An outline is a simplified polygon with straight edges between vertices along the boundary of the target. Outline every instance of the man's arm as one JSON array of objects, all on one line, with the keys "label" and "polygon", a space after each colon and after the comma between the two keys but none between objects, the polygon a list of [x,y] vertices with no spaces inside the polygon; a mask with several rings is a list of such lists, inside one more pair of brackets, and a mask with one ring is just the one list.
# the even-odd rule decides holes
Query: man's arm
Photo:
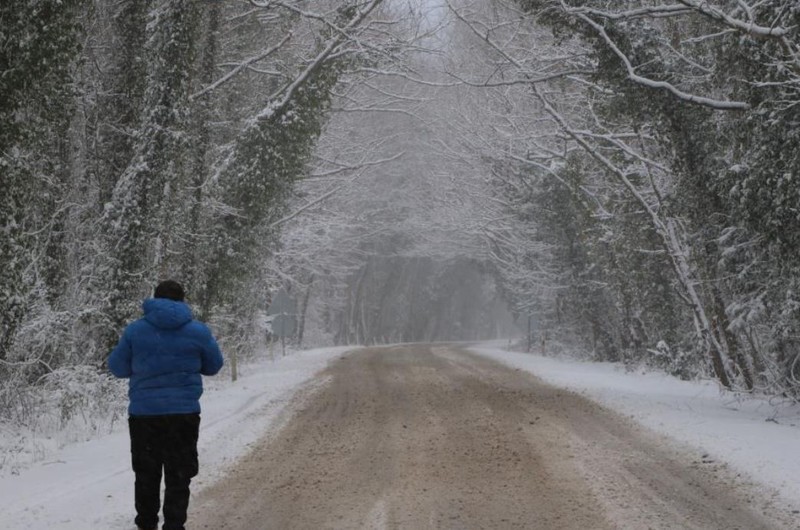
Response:
[{"label": "man's arm", "polygon": [[127,329],[123,333],[118,344],[113,350],[109,356],[108,361],[109,370],[117,377],[124,378],[129,378],[132,374],[132,350],[130,341],[128,337]]},{"label": "man's arm", "polygon": [[201,366],[201,374],[209,376],[217,374],[223,365],[223,357],[219,347],[213,335],[208,327],[205,327],[206,329],[207,336],[202,349]]}]

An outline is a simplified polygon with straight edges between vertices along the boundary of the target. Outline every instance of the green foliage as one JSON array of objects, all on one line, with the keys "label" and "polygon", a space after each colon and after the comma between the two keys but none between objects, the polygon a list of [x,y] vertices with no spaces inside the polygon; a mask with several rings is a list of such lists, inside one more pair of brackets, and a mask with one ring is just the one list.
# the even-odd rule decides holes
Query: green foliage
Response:
[{"label": "green foliage", "polygon": [[[147,16],[152,2],[147,0],[120,2],[112,15],[112,22],[107,39],[109,50],[105,72],[97,81],[97,105],[86,109],[94,113],[92,126],[96,127],[97,143],[92,145],[93,151],[88,170],[97,183],[100,203],[104,204],[111,200],[114,185],[133,157],[137,132],[143,116],[144,93],[147,87],[147,68],[149,63],[145,52]],[[101,35],[93,35],[99,49],[105,41]],[[104,54],[90,59],[94,61],[102,60]],[[95,88],[90,85],[85,91]]]},{"label": "green foliage", "polygon": [[249,126],[238,141],[230,163],[219,177],[221,200],[235,211],[218,219],[214,233],[213,260],[204,298],[207,312],[211,305],[229,303],[237,299],[248,284],[266,243],[275,240],[276,231],[269,226],[283,216],[295,182],[302,176],[311,151],[322,128],[330,102],[330,89],[337,79],[336,67],[324,66],[303,86],[297,91],[292,99]]},{"label": "green foliage", "polygon": [[[339,34],[319,20],[282,9],[268,13],[232,3],[185,0],[127,0],[109,3],[80,0],[25,0],[0,4],[0,231],[0,358],[14,363],[0,363],[1,416],[7,418],[19,408],[21,416],[37,415],[41,402],[25,404],[22,390],[33,383],[50,385],[49,392],[64,399],[63,419],[75,420],[92,397],[79,388],[82,378],[71,379],[68,393],[56,385],[75,364],[94,374],[125,324],[138,315],[142,297],[148,296],[156,279],[170,276],[187,283],[190,303],[216,315],[231,349],[253,338],[252,310],[263,302],[263,259],[273,250],[278,228],[271,225],[285,214],[295,181],[302,175],[329,111],[331,92],[343,67],[344,55],[323,63],[293,91],[291,98],[256,120],[250,118],[265,106],[265,94],[276,94],[308,66],[303,61]],[[281,41],[288,32],[297,32],[279,51],[198,98],[190,97],[227,73],[228,61],[241,61]],[[352,1],[334,17],[339,25],[354,14]]]},{"label": "green foliage", "polygon": [[[644,16],[615,18],[589,14],[642,77],[671,84],[684,92],[749,103],[751,110],[722,112],[686,102],[666,90],[632,82],[622,60],[597,30],[559,2],[547,0],[518,0],[518,4],[557,36],[578,36],[591,51],[596,67],[592,81],[608,90],[593,99],[592,111],[609,130],[645,132],[653,143],[641,152],[660,162],[671,179],[660,183],[659,214],[680,221],[686,230],[689,259],[714,336],[728,354],[729,367],[743,386],[772,385],[796,396],[798,391],[797,354],[800,332],[800,304],[796,292],[800,284],[800,189],[799,76],[800,68],[793,50],[798,45],[795,32],[783,39],[756,37],[746,30],[720,31],[726,25],[695,12],[666,18]],[[675,284],[652,230],[646,229],[647,222],[625,198],[606,194],[601,202],[612,217],[580,226],[580,210],[568,205],[560,207],[564,217],[551,224],[550,236],[564,249],[574,249],[572,233],[578,233],[581,252],[556,257],[575,268],[574,280],[590,269],[602,292],[614,301],[615,315],[606,319],[608,328],[630,329],[630,314],[640,315],[650,336],[648,343],[663,338],[669,347],[652,350],[656,358],[682,358],[685,348],[691,349],[691,321],[678,302],[680,287]],[[797,28],[800,15],[789,0],[776,0],[752,5],[753,22],[764,27]],[[568,6],[620,12],[648,5],[571,1]],[[623,168],[626,162],[625,154],[611,148],[606,154]],[[782,373],[777,379],[769,373],[768,364],[776,363]],[[574,166],[581,179],[593,169]],[[615,341],[623,346],[628,342],[623,331]],[[597,289],[583,285],[578,292],[591,293]],[[568,167],[562,178],[575,180]],[[647,254],[637,256],[637,249],[647,249]]]},{"label": "green foliage", "polygon": [[[61,179],[67,169],[66,132],[70,115],[72,90],[71,75],[79,47],[80,26],[78,20],[82,1],[46,1],[5,3],[0,7],[0,124],[0,199],[0,321],[0,360],[7,355],[27,306],[27,298],[35,278],[25,274],[37,254],[52,241],[38,231],[59,220],[54,218],[57,200],[62,196]],[[57,288],[60,280],[57,264],[48,257],[43,266],[45,278]]]},{"label": "green foliage", "polygon": [[0,147],[5,154],[19,139],[28,135],[26,115],[32,111],[36,112],[43,107],[56,111],[59,100],[58,89],[69,82],[73,61],[78,51],[80,27],[77,14],[84,2],[80,0],[38,0],[40,1],[7,2],[0,6],[0,91],[0,116],[3,126],[0,130]]},{"label": "green foliage", "polygon": [[176,228],[176,217],[185,202],[180,196],[187,181],[187,149],[185,129],[188,125],[190,82],[194,67],[199,7],[193,2],[175,0],[151,12],[145,52],[148,62],[140,128],[132,146],[133,156],[116,184],[110,205],[105,211],[107,244],[113,261],[109,272],[111,321],[117,329],[137,313],[140,297],[156,282],[158,275],[169,269],[167,250]]},{"label": "green foliage", "polygon": [[[636,203],[620,190],[610,187],[589,197],[587,190],[603,171],[585,155],[573,154],[556,176],[521,173],[520,177],[530,182],[530,189],[525,195],[514,198],[515,210],[522,221],[536,228],[531,236],[549,249],[549,268],[557,273],[553,281],[558,285],[552,307],[538,316],[538,320],[550,328],[575,337],[601,360],[633,362],[647,358],[651,349],[659,342],[671,345],[677,351],[685,347],[679,328],[686,318],[675,293],[669,262],[648,219]],[[525,258],[524,266],[532,268],[541,267],[541,256],[532,255]],[[526,305],[535,307],[542,305],[534,299],[540,295],[534,293]]]}]

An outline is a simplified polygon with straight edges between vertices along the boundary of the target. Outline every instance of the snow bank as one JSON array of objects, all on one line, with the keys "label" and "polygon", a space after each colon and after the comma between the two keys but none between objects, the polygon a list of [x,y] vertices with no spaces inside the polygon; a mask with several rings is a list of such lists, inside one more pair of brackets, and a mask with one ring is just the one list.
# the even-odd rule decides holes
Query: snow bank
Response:
[{"label": "snow bank", "polygon": [[[0,478],[0,528],[82,530],[89,528],[133,528],[133,474],[130,468],[129,445],[127,425],[118,425],[113,433],[94,440],[69,445],[53,453],[52,457],[17,473]],[[249,446],[268,430],[295,390],[325,367],[330,360],[338,357],[351,348],[341,347],[298,352],[271,363],[266,353],[259,356],[263,361],[239,368],[243,376],[234,384],[221,377],[204,379],[206,389],[201,401],[203,411],[199,447],[201,472],[194,482],[196,490],[224,472],[226,467],[243,454]]]},{"label": "snow bank", "polygon": [[661,373],[642,371],[631,372],[617,364],[575,361],[507,351],[496,345],[481,345],[470,350],[510,366],[530,372],[551,384],[577,392],[609,408],[628,416],[648,428],[696,448],[700,455],[707,454],[781,495],[789,504],[796,504],[800,498],[800,405],[761,398],[737,395],[723,390],[713,381],[683,381]]}]

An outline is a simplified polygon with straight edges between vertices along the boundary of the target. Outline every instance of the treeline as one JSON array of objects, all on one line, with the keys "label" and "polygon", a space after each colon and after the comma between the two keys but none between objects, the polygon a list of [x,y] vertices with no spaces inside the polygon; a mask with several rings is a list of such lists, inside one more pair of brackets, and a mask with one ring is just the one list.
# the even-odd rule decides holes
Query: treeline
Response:
[{"label": "treeline", "polygon": [[170,277],[187,284],[188,298],[203,319],[211,320],[231,351],[252,339],[253,313],[267,302],[266,259],[275,248],[279,221],[286,213],[295,182],[305,173],[314,144],[325,122],[333,86],[346,68],[365,60],[370,53],[353,45],[354,39],[365,38],[365,19],[380,2],[319,2],[311,12],[285,5],[189,0],[125,0],[118,2],[82,0],[26,0],[0,5],[0,337],[0,409],[11,415],[20,406],[21,390],[66,365],[102,365],[122,326],[139,313],[139,304],[159,278]]},{"label": "treeline", "polygon": [[[519,316],[531,318],[536,332],[578,343],[601,359],[651,363],[681,376],[713,375],[724,387],[795,397],[800,393],[800,200],[797,134],[800,69],[797,29],[800,16],[790,1],[644,2],[533,0],[451,1],[436,35],[444,44],[428,57],[421,54],[428,37],[405,11],[376,12],[381,0],[323,1],[302,8],[292,2],[26,0],[0,6],[0,383],[0,409],[12,415],[27,387],[66,366],[99,366],[158,278],[173,277],[185,283],[199,317],[211,321],[231,352],[253,340],[253,317],[276,287],[290,288],[305,312],[310,303],[329,338],[344,342],[491,336],[481,327],[494,311],[495,288],[483,277],[490,269]],[[448,298],[464,284],[476,299],[493,298],[491,309]],[[296,207],[308,213],[281,242],[278,235],[286,220],[297,220]],[[435,83],[423,78],[439,61],[447,61]],[[388,141],[402,135],[417,139],[395,149]],[[436,135],[418,128],[437,118]],[[355,180],[374,171],[375,185]],[[345,117],[328,121],[334,107]],[[407,115],[408,123],[386,118]]]},{"label": "treeline", "polygon": [[[525,14],[516,34],[499,24],[479,30],[479,15],[462,9],[461,18],[484,40],[487,53],[504,65],[504,87],[514,86],[516,93],[505,98],[515,113],[527,106],[543,117],[517,150],[504,157],[486,157],[496,175],[495,190],[517,222],[513,247],[494,237],[497,267],[520,312],[533,314],[543,328],[579,341],[600,359],[651,363],[685,376],[710,375],[728,388],[798,397],[800,388],[800,149],[797,141],[800,97],[799,13],[792,1],[645,2],[518,0],[504,7]],[[537,51],[535,56],[519,52],[525,45]]]}]

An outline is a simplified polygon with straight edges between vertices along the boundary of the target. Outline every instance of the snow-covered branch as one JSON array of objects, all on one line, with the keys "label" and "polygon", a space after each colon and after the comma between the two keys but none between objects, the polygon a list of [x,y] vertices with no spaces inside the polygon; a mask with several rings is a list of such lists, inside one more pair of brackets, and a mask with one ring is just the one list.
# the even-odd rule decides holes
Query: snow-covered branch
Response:
[{"label": "snow-covered branch", "polygon": [[322,179],[326,179],[345,172],[361,170],[368,167],[378,166],[384,164],[397,160],[405,155],[405,151],[390,157],[377,160],[366,161],[353,165],[341,165],[337,168],[332,170],[313,173],[303,178],[304,181]]},{"label": "snow-covered branch", "polygon": [[291,31],[277,44],[261,53],[245,60],[239,63],[226,74],[219,79],[208,86],[190,96],[190,99],[196,99],[212,91],[233,78],[243,70],[251,68],[252,65],[272,55],[283,47],[292,37]]},{"label": "snow-covered branch", "polygon": [[748,21],[742,21],[731,16],[704,0],[679,0],[677,4],[646,6],[639,8],[616,12],[586,7],[573,7],[567,4],[565,0],[560,0],[562,7],[566,13],[577,15],[591,15],[612,20],[621,20],[648,17],[656,18],[700,14],[742,32],[758,37],[782,38],[791,31],[787,28],[772,26],[762,26],[754,23],[752,8],[742,0],[736,0],[740,7],[744,10],[748,17]]},{"label": "snow-covered branch", "polygon": [[253,122],[257,122],[273,115],[277,111],[286,106],[292,99],[297,90],[304,85],[317,69],[320,68],[348,38],[348,30],[355,28],[366,19],[369,15],[383,0],[373,0],[362,9],[358,9],[353,17],[337,36],[331,39],[321,52],[314,57],[295,79],[271,95],[268,99],[271,102],[253,117]]},{"label": "snow-covered branch", "polygon": [[594,28],[624,65],[630,80],[636,83],[647,87],[666,90],[682,100],[720,110],[745,110],[750,108],[750,104],[743,102],[718,100],[686,92],[677,88],[669,82],[650,79],[639,75],[627,56],[623,53],[606,32],[604,27],[593,20],[589,17],[583,14],[577,14],[578,17]]}]

